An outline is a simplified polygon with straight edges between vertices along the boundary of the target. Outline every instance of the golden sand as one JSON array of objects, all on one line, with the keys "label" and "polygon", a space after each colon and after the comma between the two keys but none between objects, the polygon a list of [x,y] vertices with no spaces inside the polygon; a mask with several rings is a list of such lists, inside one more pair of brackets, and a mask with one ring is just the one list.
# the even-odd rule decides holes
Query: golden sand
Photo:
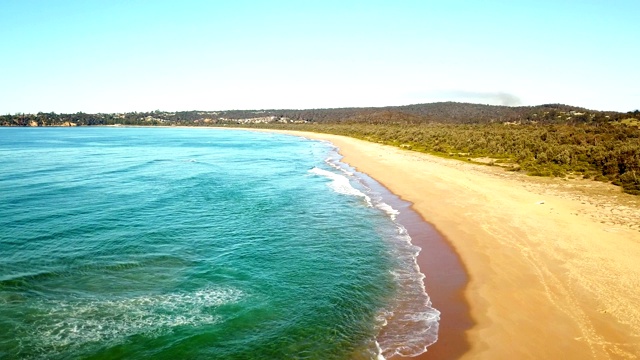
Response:
[{"label": "golden sand", "polygon": [[461,357],[467,359],[636,359],[640,357],[640,204],[636,197],[623,194],[614,186],[587,180],[535,178],[497,168],[441,158],[341,136],[311,133],[286,132],[290,134],[330,141],[337,146],[345,162],[376,179],[401,198],[414,203],[414,209],[446,237],[460,257],[469,275],[469,282],[464,292],[474,324],[465,334],[471,348]]}]

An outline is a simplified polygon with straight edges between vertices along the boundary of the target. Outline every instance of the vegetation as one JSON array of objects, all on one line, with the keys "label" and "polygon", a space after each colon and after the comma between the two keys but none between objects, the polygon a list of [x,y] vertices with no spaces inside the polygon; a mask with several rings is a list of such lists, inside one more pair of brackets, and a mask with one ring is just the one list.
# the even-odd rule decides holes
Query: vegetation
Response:
[{"label": "vegetation", "polygon": [[490,164],[502,166],[513,171],[521,171],[538,176],[576,176],[611,182],[622,187],[625,192],[640,196],[640,114],[638,110],[627,113],[593,111],[564,105],[552,104],[533,107],[514,107],[451,103],[437,103],[395,107],[295,110],[224,111],[161,112],[114,114],[60,114],[48,113],[8,115],[0,117],[0,126],[39,126],[60,125],[73,126],[96,125],[186,125],[217,126],[224,125],[277,128],[330,133],[349,136],[408,149],[471,161],[479,158],[490,159]]},{"label": "vegetation", "polygon": [[391,124],[384,126],[368,124],[308,124],[295,126],[278,126],[283,128],[339,134],[413,150],[466,160],[478,158],[493,158],[492,164],[503,166],[512,171],[524,171],[530,175],[543,176],[563,176],[570,175],[610,182],[623,187],[625,192],[640,195],[640,129],[623,126],[605,125],[600,126],[567,124],[549,125],[531,124],[527,125],[477,124],[454,125],[448,124],[419,124],[415,125]]}]

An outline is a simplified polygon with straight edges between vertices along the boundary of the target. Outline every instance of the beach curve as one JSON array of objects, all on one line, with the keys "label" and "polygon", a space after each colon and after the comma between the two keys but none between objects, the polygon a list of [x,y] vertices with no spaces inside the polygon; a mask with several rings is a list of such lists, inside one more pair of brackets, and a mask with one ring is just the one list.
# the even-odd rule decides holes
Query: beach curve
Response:
[{"label": "beach curve", "polygon": [[[290,131],[279,132],[332,142],[344,157],[342,161],[371,176],[404,200],[412,202],[414,209],[449,240],[469,274],[469,282],[463,291],[474,325],[464,333],[469,346],[460,359],[537,359],[544,358],[583,359],[637,359],[640,353],[640,296],[640,268],[635,263],[640,256],[640,206],[635,198],[618,192],[616,187],[587,180],[564,181],[559,179],[533,178],[499,169],[456,161],[337,135]],[[449,358],[446,350],[441,357],[431,350],[419,357],[428,359]]]}]

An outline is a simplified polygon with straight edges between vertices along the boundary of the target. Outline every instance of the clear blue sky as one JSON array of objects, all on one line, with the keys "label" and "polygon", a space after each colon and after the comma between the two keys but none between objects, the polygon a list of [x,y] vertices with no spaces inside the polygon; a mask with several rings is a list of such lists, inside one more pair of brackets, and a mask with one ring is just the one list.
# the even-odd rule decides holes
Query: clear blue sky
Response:
[{"label": "clear blue sky", "polygon": [[289,1],[109,0],[96,1],[22,0],[0,0],[0,114],[47,112],[99,112],[249,109],[276,108],[307,108],[398,105],[442,101],[463,101],[494,104],[527,105],[562,103],[599,110],[631,111],[640,108],[640,0],[496,0],[474,1],[446,0]]}]

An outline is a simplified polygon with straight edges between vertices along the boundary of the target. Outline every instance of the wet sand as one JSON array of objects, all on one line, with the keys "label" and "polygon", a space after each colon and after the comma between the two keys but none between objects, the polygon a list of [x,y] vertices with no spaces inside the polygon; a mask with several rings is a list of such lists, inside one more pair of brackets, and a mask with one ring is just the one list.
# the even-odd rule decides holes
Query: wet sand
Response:
[{"label": "wet sand", "polygon": [[413,203],[413,209],[446,238],[445,242],[418,235],[430,231],[419,226],[420,220],[407,224],[417,245],[425,247],[419,259],[422,271],[427,274],[426,285],[435,307],[443,311],[439,339],[420,359],[636,359],[640,357],[640,215],[640,203],[636,197],[623,194],[614,186],[587,180],[568,180],[530,177],[498,168],[445,159],[345,137],[324,134],[287,132],[294,135],[331,141],[344,157],[342,161],[369,175],[404,200]]},{"label": "wet sand", "polygon": [[412,240],[413,244],[418,246],[422,249],[416,259],[422,273],[426,274],[424,281],[425,288],[435,308],[441,312],[441,319],[439,323],[439,340],[428,348],[429,352],[412,358],[417,359],[438,359],[442,360],[457,359],[470,348],[464,332],[472,327],[473,321],[470,316],[469,308],[464,296],[464,291],[469,279],[465,269],[451,245],[432,225],[428,223],[412,208],[412,204],[403,200],[373,179],[364,174],[358,177],[364,177],[367,186],[383,196],[385,202],[400,212],[396,220],[405,227]]}]

